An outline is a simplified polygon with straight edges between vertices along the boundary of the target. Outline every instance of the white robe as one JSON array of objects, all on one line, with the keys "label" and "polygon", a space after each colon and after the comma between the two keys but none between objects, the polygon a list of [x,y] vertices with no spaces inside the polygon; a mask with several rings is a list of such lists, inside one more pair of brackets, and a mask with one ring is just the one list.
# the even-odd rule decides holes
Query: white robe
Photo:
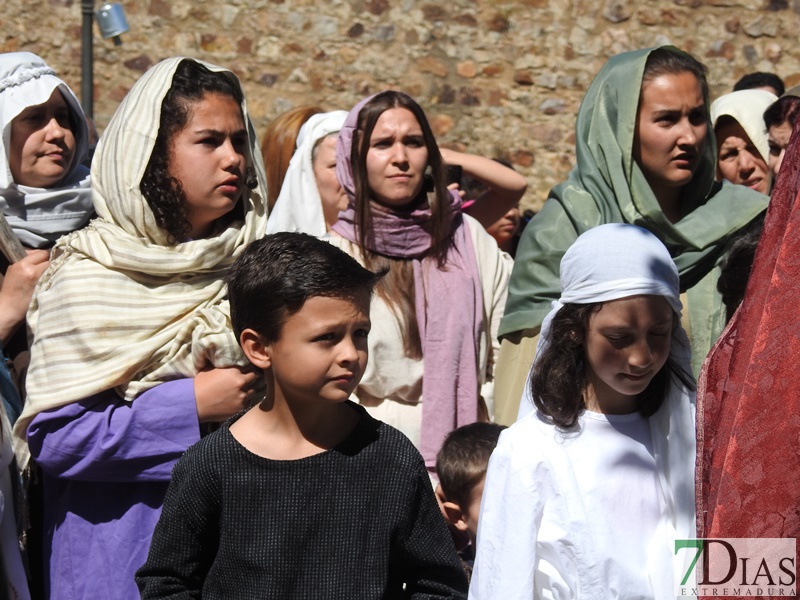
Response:
[{"label": "white robe", "polygon": [[533,412],[503,433],[490,461],[482,501],[478,532],[477,555],[470,588],[470,599],[595,599],[599,600],[673,597],[671,548],[676,534],[669,524],[669,506],[662,490],[653,444],[652,423],[637,414],[612,416],[586,412],[579,418],[580,432],[563,433]]}]

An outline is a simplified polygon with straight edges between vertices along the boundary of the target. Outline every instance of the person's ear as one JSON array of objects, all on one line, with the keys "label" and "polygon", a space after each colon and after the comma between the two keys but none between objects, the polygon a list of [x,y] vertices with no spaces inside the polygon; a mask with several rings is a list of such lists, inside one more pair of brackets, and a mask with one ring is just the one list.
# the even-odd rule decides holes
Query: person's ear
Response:
[{"label": "person's ear", "polygon": [[271,353],[270,346],[264,343],[261,335],[252,329],[245,329],[240,336],[240,344],[243,351],[248,360],[256,367],[263,370],[268,369],[271,365]]},{"label": "person's ear", "polygon": [[446,501],[442,505],[443,510],[445,515],[445,519],[448,524],[459,531],[464,532],[468,531],[468,526],[465,520],[464,515],[460,507],[453,502]]}]

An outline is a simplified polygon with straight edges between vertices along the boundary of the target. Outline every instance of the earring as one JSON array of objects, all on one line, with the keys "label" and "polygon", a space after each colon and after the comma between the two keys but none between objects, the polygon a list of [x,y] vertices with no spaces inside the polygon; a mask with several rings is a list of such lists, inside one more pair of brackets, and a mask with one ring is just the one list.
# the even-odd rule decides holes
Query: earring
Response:
[{"label": "earring", "polygon": [[246,179],[245,183],[248,188],[252,190],[258,186],[258,180],[256,176],[255,171],[252,167],[248,167],[247,172]]}]

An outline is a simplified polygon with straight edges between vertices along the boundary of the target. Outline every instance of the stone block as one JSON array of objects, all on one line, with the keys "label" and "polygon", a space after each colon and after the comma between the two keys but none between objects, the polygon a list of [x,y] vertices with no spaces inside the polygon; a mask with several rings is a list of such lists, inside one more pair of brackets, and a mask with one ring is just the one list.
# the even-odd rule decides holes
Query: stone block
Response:
[{"label": "stone block", "polygon": [[474,62],[469,60],[458,64],[456,67],[456,73],[462,77],[469,78],[474,78],[477,73],[477,67]]},{"label": "stone block", "polygon": [[445,77],[448,73],[448,66],[442,61],[430,56],[426,56],[416,60],[416,66],[419,71],[425,73],[430,73],[439,77]]}]

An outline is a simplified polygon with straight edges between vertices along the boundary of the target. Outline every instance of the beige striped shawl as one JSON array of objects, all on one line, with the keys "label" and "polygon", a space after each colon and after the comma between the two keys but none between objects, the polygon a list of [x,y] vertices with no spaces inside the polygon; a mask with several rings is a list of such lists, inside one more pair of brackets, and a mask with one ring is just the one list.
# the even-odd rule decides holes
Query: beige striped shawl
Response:
[{"label": "beige striped shawl", "polygon": [[[51,266],[40,281],[27,318],[34,335],[27,384],[28,395],[25,409],[15,427],[17,453],[24,465],[27,461],[26,429],[34,415],[112,388],[127,401],[165,381],[194,375],[205,366],[221,367],[246,364],[231,328],[223,276],[245,244],[264,234],[266,218],[264,169],[252,123],[247,117],[249,140],[248,164],[255,170],[259,186],[246,192],[242,201],[244,217],[206,238],[170,246],[138,188],[157,137],[161,105],[181,57],[169,59],[153,67],[135,84],[114,115],[97,148],[92,167],[93,202],[99,217],[84,229],[62,238],[54,249]],[[207,64],[214,71],[223,70]]]}]

